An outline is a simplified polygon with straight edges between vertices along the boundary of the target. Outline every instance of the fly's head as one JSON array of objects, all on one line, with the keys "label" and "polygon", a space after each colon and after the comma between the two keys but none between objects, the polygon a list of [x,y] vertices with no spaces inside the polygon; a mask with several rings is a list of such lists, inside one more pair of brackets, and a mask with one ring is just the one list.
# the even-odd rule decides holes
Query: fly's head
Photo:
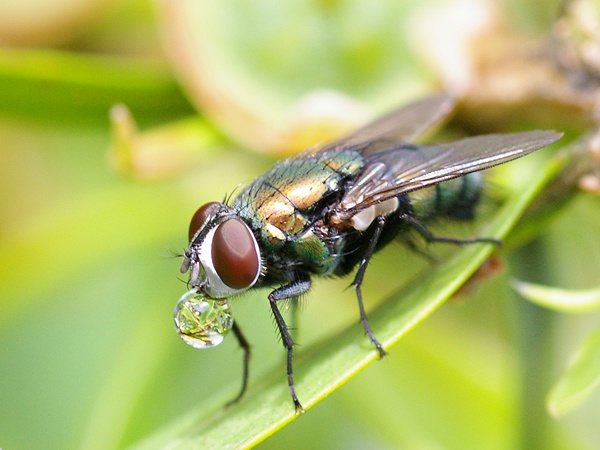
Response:
[{"label": "fly's head", "polygon": [[243,221],[228,207],[222,203],[212,202],[200,207],[193,216],[190,224],[189,233],[190,244],[184,254],[184,258],[181,268],[181,273],[190,272],[189,285],[198,291],[213,299],[223,299],[244,291],[252,287],[257,281],[260,275],[262,266],[260,249],[257,241],[249,226]]},{"label": "fly's head", "polygon": [[258,243],[251,230],[230,208],[221,203],[213,202],[204,205],[198,209],[192,218],[189,231],[190,244],[184,255],[181,272],[190,272],[189,286],[193,288],[182,296],[175,307],[174,316],[175,327],[180,337],[187,343],[196,348],[211,348],[221,343],[229,330],[233,328],[233,318],[227,298],[251,288],[259,278],[262,265]]}]

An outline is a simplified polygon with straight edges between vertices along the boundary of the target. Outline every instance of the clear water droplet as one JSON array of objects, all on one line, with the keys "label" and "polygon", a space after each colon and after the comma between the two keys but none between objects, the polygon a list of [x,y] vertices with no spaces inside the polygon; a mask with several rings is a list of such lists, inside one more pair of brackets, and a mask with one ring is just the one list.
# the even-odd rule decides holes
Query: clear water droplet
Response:
[{"label": "clear water droplet", "polygon": [[230,306],[226,299],[214,299],[208,298],[198,292],[194,289],[184,294],[177,303],[174,313],[174,317],[175,327],[180,337],[188,344],[196,348],[210,348],[219,345],[232,327],[234,322]]}]

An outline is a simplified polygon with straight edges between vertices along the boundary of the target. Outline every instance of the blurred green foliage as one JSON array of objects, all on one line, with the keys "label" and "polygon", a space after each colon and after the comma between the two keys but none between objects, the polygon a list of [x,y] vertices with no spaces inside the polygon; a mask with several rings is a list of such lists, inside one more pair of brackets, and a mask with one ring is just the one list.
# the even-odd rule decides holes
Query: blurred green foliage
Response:
[{"label": "blurred green foliage", "polygon": [[[187,78],[172,49],[167,58],[157,36],[174,32],[167,16],[176,3],[166,0],[154,8],[142,0],[110,3],[77,16],[68,4],[36,0],[19,16],[3,15],[42,31],[24,37],[1,34],[0,78],[0,447],[7,449],[50,448],[112,449],[126,447],[156,433],[186,427],[205,414],[226,415],[219,407],[239,389],[242,355],[234,340],[227,340],[218,350],[199,352],[183,344],[172,329],[172,311],[186,284],[177,278],[180,260],[174,256],[185,248],[189,216],[202,203],[219,198],[273,165],[274,158],[254,153],[223,134],[209,119],[214,103],[203,109],[188,79],[181,90],[178,80]],[[557,421],[545,411],[545,396],[565,366],[569,354],[597,324],[598,315],[568,316],[525,303],[510,288],[511,277],[578,290],[596,287],[600,255],[598,199],[581,195],[567,205],[530,245],[506,255],[506,270],[479,286],[472,296],[445,306],[393,347],[388,358],[372,366],[262,444],[261,448],[593,448],[600,440],[600,394],[594,391],[580,408]],[[223,62],[225,50],[214,54],[224,73],[243,89],[244,105],[269,110],[268,117],[281,116],[282,106],[310,88],[334,88],[378,109],[435,88],[433,75],[420,66],[411,39],[409,20],[423,2],[400,1],[391,9],[356,0],[301,2],[302,15],[280,2],[255,2],[255,8],[242,16],[240,2],[227,2],[222,10],[208,1],[231,27],[246,16],[241,33],[225,42],[237,47],[239,58]],[[299,372],[311,367],[312,351],[352,331],[362,346],[355,301],[344,280],[318,281],[299,311]],[[107,154],[111,143],[110,108],[119,102],[128,106],[140,127],[132,139],[134,149],[160,124],[171,132],[193,123],[177,140],[160,133],[151,145],[164,149],[165,162],[191,143],[202,143],[178,175],[148,177],[129,168],[112,169]],[[233,303],[236,318],[253,344],[250,395],[271,382],[285,392],[284,357],[263,291],[247,293]],[[370,310],[430,266],[400,247],[391,247],[370,265],[364,290]],[[282,35],[278,53],[259,43]],[[324,42],[321,54],[305,51]],[[295,16],[297,31],[283,25]],[[223,42],[206,41],[207,48],[220,48]],[[533,13],[530,20],[546,21]],[[312,38],[312,47],[301,47]]]}]

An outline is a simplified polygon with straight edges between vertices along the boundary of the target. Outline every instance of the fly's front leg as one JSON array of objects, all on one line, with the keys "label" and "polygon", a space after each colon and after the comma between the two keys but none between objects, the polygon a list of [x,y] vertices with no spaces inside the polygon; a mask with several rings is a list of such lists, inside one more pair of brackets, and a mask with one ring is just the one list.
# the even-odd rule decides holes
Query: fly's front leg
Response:
[{"label": "fly's front leg", "polygon": [[244,352],[243,369],[243,376],[242,385],[241,389],[239,393],[234,399],[227,403],[226,407],[230,406],[238,402],[242,398],[246,391],[249,374],[249,365],[251,354],[251,348],[249,343],[242,332],[236,322],[234,322],[233,327],[233,331],[241,347]]},{"label": "fly's front leg", "polygon": [[304,410],[298,399],[296,394],[293,376],[293,348],[294,344],[287,325],[277,305],[279,301],[297,297],[307,292],[310,287],[310,279],[305,279],[296,281],[275,290],[269,294],[269,298],[270,304],[276,323],[281,335],[283,345],[287,352],[287,375],[290,392],[295,408],[296,414],[304,412]]},{"label": "fly's front leg", "polygon": [[385,225],[385,216],[378,216],[376,219],[376,227],[368,246],[360,262],[353,284],[357,297],[361,320],[364,329],[366,333],[379,352],[380,357],[384,357],[387,353],[377,339],[372,331],[368,322],[362,298],[361,287],[366,269],[371,258],[375,251],[377,243]]}]

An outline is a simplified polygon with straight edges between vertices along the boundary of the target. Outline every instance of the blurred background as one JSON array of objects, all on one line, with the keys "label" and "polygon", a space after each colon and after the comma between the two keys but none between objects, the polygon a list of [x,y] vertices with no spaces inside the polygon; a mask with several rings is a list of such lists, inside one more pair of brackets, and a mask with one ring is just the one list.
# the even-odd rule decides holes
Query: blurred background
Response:
[{"label": "blurred background", "polygon": [[[240,384],[242,355],[234,339],[228,339],[216,350],[200,352],[182,343],[172,328],[173,306],[187,287],[179,274],[180,254],[186,246],[188,221],[199,204],[218,199],[269,168],[279,158],[338,135],[399,104],[443,88],[464,97],[448,133],[503,131],[547,126],[578,136],[594,122],[590,91],[596,88],[593,66],[559,62],[561,78],[547,68],[549,34],[560,10],[559,1],[390,1],[162,0],[29,0],[18,2],[0,1],[0,446],[4,449],[59,448],[107,449],[128,447],[189,410],[235,395]],[[600,251],[598,198],[584,193],[557,204],[554,216],[524,246],[503,252],[504,268],[468,295],[446,305],[395,347],[384,361],[374,364],[313,409],[261,444],[261,448],[596,448],[600,440],[600,394],[593,391],[581,407],[557,420],[545,408],[545,396],[566,366],[571,352],[598,323],[598,314],[564,315],[527,303],[509,287],[513,277],[576,290],[597,286]],[[317,282],[299,313],[299,350],[359,320],[347,279]],[[251,292],[233,302],[236,318],[254,347],[250,384],[283,363],[284,357],[263,291]],[[369,309],[409,279],[416,259],[399,246],[380,254],[369,269],[364,288]],[[511,176],[527,177],[535,167],[525,165]],[[569,56],[566,42],[554,39],[554,48]],[[519,64],[498,65],[509,54]]]}]

